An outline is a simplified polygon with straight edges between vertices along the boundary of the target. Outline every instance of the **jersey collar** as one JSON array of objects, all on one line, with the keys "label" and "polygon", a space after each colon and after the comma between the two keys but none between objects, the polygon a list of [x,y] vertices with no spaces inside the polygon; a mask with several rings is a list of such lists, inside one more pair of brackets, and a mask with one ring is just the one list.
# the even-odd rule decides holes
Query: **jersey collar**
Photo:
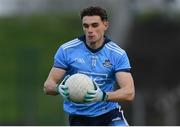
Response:
[{"label": "jersey collar", "polygon": [[104,35],[104,39],[105,37],[103,45],[100,47],[96,49],[93,49],[89,47],[86,43],[86,40],[85,35],[81,35],[83,36],[78,37],[78,39],[84,42],[86,47],[93,53],[95,53],[99,51],[103,48],[105,44],[111,41],[110,39],[105,36]]}]

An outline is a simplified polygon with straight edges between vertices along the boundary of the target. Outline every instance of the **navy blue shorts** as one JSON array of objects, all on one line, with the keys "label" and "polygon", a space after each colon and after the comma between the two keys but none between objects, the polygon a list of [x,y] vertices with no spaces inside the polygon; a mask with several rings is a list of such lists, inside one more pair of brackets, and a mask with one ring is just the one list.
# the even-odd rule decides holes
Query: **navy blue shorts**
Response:
[{"label": "navy blue shorts", "polygon": [[115,109],[111,111],[102,115],[94,117],[89,117],[81,115],[69,115],[69,125],[72,126],[128,126],[128,124],[125,118],[124,119],[123,111],[120,111],[119,109]]}]

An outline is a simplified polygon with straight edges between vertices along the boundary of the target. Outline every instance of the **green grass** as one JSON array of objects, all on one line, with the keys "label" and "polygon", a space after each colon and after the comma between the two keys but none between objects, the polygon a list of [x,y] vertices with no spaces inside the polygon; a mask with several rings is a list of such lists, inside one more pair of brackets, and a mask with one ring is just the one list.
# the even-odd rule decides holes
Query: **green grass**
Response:
[{"label": "green grass", "polygon": [[55,97],[48,96],[43,93],[43,84],[53,64],[53,58],[56,51],[59,46],[63,43],[77,37],[82,34],[81,26],[79,17],[74,14],[66,14],[62,15],[36,15],[28,17],[12,17],[0,18],[0,73],[0,78],[1,76],[0,85],[0,125],[62,125],[66,125],[67,122],[65,114],[62,109],[62,100],[59,96]]}]

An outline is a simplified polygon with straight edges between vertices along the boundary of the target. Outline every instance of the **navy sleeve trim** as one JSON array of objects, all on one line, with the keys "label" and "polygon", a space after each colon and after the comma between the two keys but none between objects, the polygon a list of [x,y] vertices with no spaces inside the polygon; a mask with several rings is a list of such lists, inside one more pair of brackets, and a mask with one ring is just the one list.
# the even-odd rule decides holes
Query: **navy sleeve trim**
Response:
[{"label": "navy sleeve trim", "polygon": [[131,73],[130,68],[126,68],[128,69],[120,69],[115,71],[115,73],[118,72],[126,72]]},{"label": "navy sleeve trim", "polygon": [[66,70],[67,72],[68,68],[65,68],[57,66],[54,65],[53,67],[65,70]]}]

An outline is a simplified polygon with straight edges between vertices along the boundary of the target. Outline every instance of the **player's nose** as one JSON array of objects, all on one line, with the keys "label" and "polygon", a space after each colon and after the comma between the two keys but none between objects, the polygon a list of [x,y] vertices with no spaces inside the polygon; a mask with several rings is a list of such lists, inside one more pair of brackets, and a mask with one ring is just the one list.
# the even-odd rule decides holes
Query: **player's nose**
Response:
[{"label": "player's nose", "polygon": [[93,28],[91,27],[92,26],[88,27],[88,31],[87,29],[88,33],[93,33]]}]

